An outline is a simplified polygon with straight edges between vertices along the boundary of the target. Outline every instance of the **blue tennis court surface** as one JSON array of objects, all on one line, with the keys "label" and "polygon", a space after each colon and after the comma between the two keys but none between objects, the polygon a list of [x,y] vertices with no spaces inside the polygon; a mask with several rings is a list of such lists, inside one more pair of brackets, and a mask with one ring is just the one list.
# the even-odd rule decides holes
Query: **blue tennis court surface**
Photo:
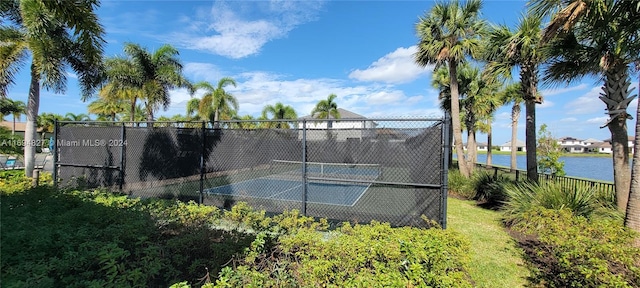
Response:
[{"label": "blue tennis court surface", "polygon": [[[208,194],[236,196],[244,196],[256,198],[290,201],[302,201],[303,189],[303,183],[300,181],[293,181],[274,179],[265,179],[259,178],[217,187],[206,189],[203,191]],[[348,184],[326,183],[315,183],[311,182],[307,184],[307,203],[314,203],[347,206],[353,206],[364,193],[368,189],[369,185]]]}]

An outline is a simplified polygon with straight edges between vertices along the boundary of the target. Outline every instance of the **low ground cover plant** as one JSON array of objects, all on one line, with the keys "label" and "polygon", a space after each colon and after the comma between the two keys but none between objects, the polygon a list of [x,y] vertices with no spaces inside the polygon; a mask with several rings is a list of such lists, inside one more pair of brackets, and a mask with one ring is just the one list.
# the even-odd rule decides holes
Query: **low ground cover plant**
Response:
[{"label": "low ground cover plant", "polygon": [[619,221],[609,220],[599,218],[591,219],[573,214],[570,209],[547,209],[539,206],[522,213],[522,219],[511,228],[524,248],[533,272],[532,283],[547,287],[640,287],[640,249],[632,245],[634,237],[639,237],[634,232],[622,226]]}]

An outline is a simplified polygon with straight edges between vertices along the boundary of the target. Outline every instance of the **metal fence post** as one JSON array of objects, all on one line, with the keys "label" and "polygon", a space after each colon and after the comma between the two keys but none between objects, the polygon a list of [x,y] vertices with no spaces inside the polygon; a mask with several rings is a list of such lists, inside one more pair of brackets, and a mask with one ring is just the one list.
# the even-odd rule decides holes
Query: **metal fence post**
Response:
[{"label": "metal fence post", "polygon": [[125,124],[123,121],[121,128],[121,144],[120,148],[121,152],[120,163],[120,174],[119,187],[119,191],[122,192],[124,183],[125,172],[126,146],[127,141],[126,140],[126,133]]},{"label": "metal fence post", "polygon": [[446,230],[447,222],[447,208],[448,186],[448,172],[449,156],[451,152],[451,144],[449,141],[449,130],[451,118],[449,114],[445,111],[445,116],[443,120],[442,131],[443,146],[442,165],[442,181],[441,196],[442,194],[441,203],[441,227]]},{"label": "metal fence post", "polygon": [[54,123],[53,151],[52,150],[53,156],[53,161],[52,159],[53,168],[52,175],[54,183],[54,186],[57,190],[58,186],[58,144],[57,146],[58,132],[59,124],[58,120],[55,120]]},{"label": "metal fence post", "polygon": [[201,126],[202,146],[200,158],[200,173],[199,194],[199,203],[202,204],[203,202],[203,197],[205,168],[205,161],[206,137],[206,124],[203,120]]},{"label": "metal fence post", "polygon": [[306,119],[303,119],[302,126],[302,178],[303,186],[302,184],[303,189],[302,202],[302,214],[306,217],[307,195],[307,165],[306,161],[307,157],[306,146]]}]

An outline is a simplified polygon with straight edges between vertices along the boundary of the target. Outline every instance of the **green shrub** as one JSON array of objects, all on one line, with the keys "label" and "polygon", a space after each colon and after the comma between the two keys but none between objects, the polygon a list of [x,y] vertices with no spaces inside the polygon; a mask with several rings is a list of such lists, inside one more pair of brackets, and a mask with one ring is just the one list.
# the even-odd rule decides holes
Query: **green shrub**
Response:
[{"label": "green shrub", "polygon": [[481,171],[473,174],[473,187],[476,192],[473,198],[474,200],[487,203],[493,205],[499,205],[506,200],[507,197],[506,186],[511,183],[508,177],[499,174],[495,180],[493,174],[485,171]]},{"label": "green shrub", "polygon": [[476,194],[475,188],[471,179],[466,177],[461,174],[459,170],[455,169],[451,169],[453,170],[449,170],[448,177],[448,187],[451,192],[465,199],[473,199]]},{"label": "green shrub", "polygon": [[640,249],[633,246],[633,239],[640,235],[624,227],[619,222],[608,220],[590,220],[581,216],[576,216],[567,210],[554,210],[537,207],[522,214],[522,220],[511,228],[525,235],[519,238],[532,265],[534,284],[540,284],[545,287],[640,287]]},{"label": "green shrub", "polygon": [[[6,170],[4,171],[0,171],[0,193],[7,195],[14,193],[23,192],[30,189],[33,185],[33,179],[25,176],[24,170]],[[45,186],[54,184],[51,173],[41,172],[39,178],[39,185]]]},{"label": "green shrub", "polygon": [[508,224],[516,223],[522,220],[523,214],[534,208],[539,207],[556,210],[563,210],[567,209],[577,216],[581,216],[590,217],[597,208],[597,204],[594,189],[587,187],[579,187],[576,189],[567,188],[556,182],[544,182],[539,184],[528,182],[522,182],[506,187],[507,196],[507,200],[504,207],[506,218]]},{"label": "green shrub", "polygon": [[259,235],[248,251],[240,266],[235,269],[228,267],[222,270],[216,283],[217,287],[319,287],[472,287],[465,269],[468,263],[469,243],[459,235],[449,230],[409,228],[392,228],[387,224],[373,222],[369,225],[350,225],[346,222],[339,231],[322,233],[310,228],[300,228],[294,233],[281,236],[273,250],[266,249]]}]

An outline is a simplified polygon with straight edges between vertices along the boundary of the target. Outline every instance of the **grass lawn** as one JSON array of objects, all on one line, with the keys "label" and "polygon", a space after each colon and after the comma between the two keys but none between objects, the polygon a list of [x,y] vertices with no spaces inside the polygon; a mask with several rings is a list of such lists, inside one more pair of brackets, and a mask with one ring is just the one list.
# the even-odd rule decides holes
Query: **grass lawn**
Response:
[{"label": "grass lawn", "polygon": [[524,287],[527,282],[528,271],[524,264],[522,257],[522,252],[501,224],[499,213],[476,206],[476,202],[449,198],[448,203],[447,229],[451,229],[465,235],[471,242],[471,261],[469,269],[469,273],[476,283],[476,287]]}]

